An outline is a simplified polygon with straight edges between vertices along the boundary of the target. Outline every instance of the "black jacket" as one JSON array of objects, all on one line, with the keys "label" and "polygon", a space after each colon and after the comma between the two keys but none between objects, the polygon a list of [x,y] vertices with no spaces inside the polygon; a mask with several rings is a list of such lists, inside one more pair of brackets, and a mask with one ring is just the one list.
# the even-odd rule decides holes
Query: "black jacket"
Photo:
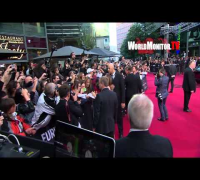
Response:
[{"label": "black jacket", "polygon": [[169,67],[168,76],[171,80],[171,76],[173,75],[176,75],[177,71],[176,65],[170,65]]},{"label": "black jacket", "polygon": [[69,121],[67,113],[66,103],[67,101],[65,100],[60,100],[60,101],[56,106],[55,110],[56,116],[56,120],[59,120],[65,122],[70,123],[74,125],[78,126],[78,122],[79,116],[80,118],[83,114],[81,107],[78,103],[71,100],[68,101],[68,106],[69,108],[71,120],[71,122]]},{"label": "black jacket", "polygon": [[168,139],[157,135],[152,135],[148,132],[150,131],[138,131],[136,132],[130,132],[128,136],[119,140],[116,141],[116,144],[115,157],[173,157],[173,151],[171,143]]},{"label": "black jacket", "polygon": [[2,90],[4,84],[1,80],[0,83],[0,99],[3,93]]},{"label": "black jacket", "polygon": [[1,92],[4,84],[1,80],[0,82],[0,90]]},{"label": "black jacket", "polygon": [[185,69],[184,74],[183,83],[182,88],[183,86],[184,91],[191,92],[189,91],[194,91],[194,92],[196,91],[196,87],[195,76],[191,68],[190,69],[189,67]]},{"label": "black jacket", "polygon": [[24,104],[21,104],[21,103],[17,105],[17,111],[20,116],[24,118],[27,123],[31,123],[32,118],[34,114],[35,109],[34,105],[32,101],[29,101]]},{"label": "black jacket", "polygon": [[66,69],[65,66],[62,71],[62,75],[65,77],[69,76],[69,72],[71,71],[71,68]]},{"label": "black jacket", "polygon": [[117,118],[117,110],[118,106],[117,97],[115,92],[111,91],[107,88],[104,89],[100,92],[102,93],[97,94],[97,96],[95,100],[94,113],[94,126],[93,126],[96,130],[96,132],[103,134],[107,134],[111,132],[114,132],[115,126],[115,122]]},{"label": "black jacket", "polygon": [[125,79],[126,92],[125,95],[126,93],[126,98],[130,99],[133,95],[137,94],[142,92],[142,83],[139,76],[137,75],[135,75],[131,73],[131,74],[128,75]]},{"label": "black jacket", "polygon": [[112,85],[113,83],[115,87],[114,90],[114,92],[116,92],[118,100],[118,105],[121,106],[121,103],[125,103],[125,87],[124,80],[122,75],[116,71],[115,73],[115,77],[112,81]]}]

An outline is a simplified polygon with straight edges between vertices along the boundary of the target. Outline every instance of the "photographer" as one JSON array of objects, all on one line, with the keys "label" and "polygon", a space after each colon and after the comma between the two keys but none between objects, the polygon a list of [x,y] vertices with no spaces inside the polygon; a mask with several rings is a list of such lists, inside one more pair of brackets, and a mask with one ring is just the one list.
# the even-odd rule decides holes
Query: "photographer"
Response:
[{"label": "photographer", "polygon": [[49,78],[50,78],[50,73],[45,64],[45,61],[40,61],[36,67],[35,67],[33,71],[34,71],[34,75],[39,79],[39,81]]},{"label": "photographer", "polygon": [[17,106],[17,111],[20,116],[24,118],[24,119],[27,124],[31,124],[31,121],[34,114],[35,108],[33,103],[30,98],[30,95],[27,89],[23,89],[21,88],[17,90],[16,93],[15,97],[16,99],[19,103]]},{"label": "photographer", "polygon": [[65,64],[62,71],[63,73],[63,75],[65,78],[68,77],[71,70],[71,68],[67,59],[65,62]]},{"label": "photographer", "polygon": [[27,71],[26,70],[26,75],[29,75],[34,76],[33,70],[35,67],[34,63],[32,62],[34,61],[29,61],[29,65]]},{"label": "photographer", "polygon": [[23,118],[17,115],[16,110],[16,106],[15,101],[11,98],[6,98],[8,99],[3,99],[0,104],[0,110],[4,112],[3,117],[4,115],[4,120],[2,125],[1,126],[1,130],[11,133],[12,133],[23,136],[29,135],[33,135],[37,132],[36,131],[35,129],[30,127],[27,123],[25,123]]},{"label": "photographer", "polygon": [[165,69],[160,69],[158,73],[156,74],[155,79],[155,86],[157,86],[156,91],[156,96],[158,99],[158,103],[161,116],[162,117],[158,118],[159,121],[163,121],[168,120],[168,114],[166,106],[166,101],[168,94],[168,90],[167,90],[169,79],[166,75],[165,77]]},{"label": "photographer", "polygon": [[61,85],[61,81],[59,76],[55,74],[52,76],[52,82],[56,84],[56,86],[57,84],[59,88]]},{"label": "photographer", "polygon": [[34,80],[31,76],[27,76],[24,81],[24,85],[23,87],[28,90],[29,94],[30,92],[31,101],[36,105],[38,101],[39,97],[39,95],[36,89],[38,84],[38,80],[35,76]]},{"label": "photographer", "polygon": [[65,78],[61,75],[58,67],[54,67],[52,71],[52,80],[54,75],[55,75],[59,77],[60,81],[63,81],[64,79]]}]

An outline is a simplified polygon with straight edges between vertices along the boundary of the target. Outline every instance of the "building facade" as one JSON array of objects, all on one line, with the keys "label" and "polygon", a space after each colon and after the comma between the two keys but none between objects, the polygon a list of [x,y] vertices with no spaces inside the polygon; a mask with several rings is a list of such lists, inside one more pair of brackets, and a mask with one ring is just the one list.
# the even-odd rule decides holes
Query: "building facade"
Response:
[{"label": "building facade", "polygon": [[33,23],[1,23],[0,21],[0,48],[5,49],[21,52],[25,52],[26,54],[19,57],[12,57],[9,59],[1,60],[1,63],[8,63],[17,62],[15,63],[27,62],[30,60],[34,60],[32,59],[48,52],[48,47],[46,29],[46,24],[37,22]]},{"label": "building facade", "polygon": [[96,37],[96,47],[108,50],[110,50],[109,42],[110,40],[109,41],[109,36],[98,36],[100,37]]},{"label": "building facade", "polygon": [[116,24],[117,32],[117,51],[120,52],[120,49],[123,42],[127,35],[129,30],[133,24],[134,23],[118,23]]}]

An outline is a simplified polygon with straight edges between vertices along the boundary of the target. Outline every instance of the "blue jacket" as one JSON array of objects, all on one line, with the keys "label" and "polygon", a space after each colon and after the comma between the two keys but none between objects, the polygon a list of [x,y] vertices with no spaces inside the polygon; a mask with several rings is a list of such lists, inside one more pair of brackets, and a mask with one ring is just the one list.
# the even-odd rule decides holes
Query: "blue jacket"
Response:
[{"label": "blue jacket", "polygon": [[168,92],[168,88],[167,88],[169,80],[169,77],[165,76],[160,77],[159,79],[157,78],[155,78],[155,86],[157,86],[156,91],[156,96],[157,98],[157,93],[161,93],[163,98],[163,99],[167,97],[169,93]]}]

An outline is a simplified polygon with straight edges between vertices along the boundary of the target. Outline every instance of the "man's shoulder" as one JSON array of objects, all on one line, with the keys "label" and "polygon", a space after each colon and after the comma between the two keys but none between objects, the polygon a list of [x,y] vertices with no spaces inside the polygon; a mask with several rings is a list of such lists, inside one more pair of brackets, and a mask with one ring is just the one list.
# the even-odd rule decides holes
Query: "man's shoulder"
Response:
[{"label": "man's shoulder", "polygon": [[185,72],[191,72],[192,71],[191,68],[187,67],[185,70]]},{"label": "man's shoulder", "polygon": [[[157,142],[163,144],[171,142],[169,140],[169,139],[159,135],[153,135],[149,133],[149,134],[145,136],[147,140],[148,138],[152,143],[156,142],[157,145]],[[129,135],[125,137],[118,140],[116,140],[116,145],[118,145],[128,142],[129,140],[133,140],[131,141],[135,142],[133,141],[137,139],[138,141],[138,136],[136,135],[135,137],[132,132],[131,136],[129,132]]]},{"label": "man's shoulder", "polygon": [[118,77],[122,76],[119,72],[115,71],[115,76],[119,76]]}]

